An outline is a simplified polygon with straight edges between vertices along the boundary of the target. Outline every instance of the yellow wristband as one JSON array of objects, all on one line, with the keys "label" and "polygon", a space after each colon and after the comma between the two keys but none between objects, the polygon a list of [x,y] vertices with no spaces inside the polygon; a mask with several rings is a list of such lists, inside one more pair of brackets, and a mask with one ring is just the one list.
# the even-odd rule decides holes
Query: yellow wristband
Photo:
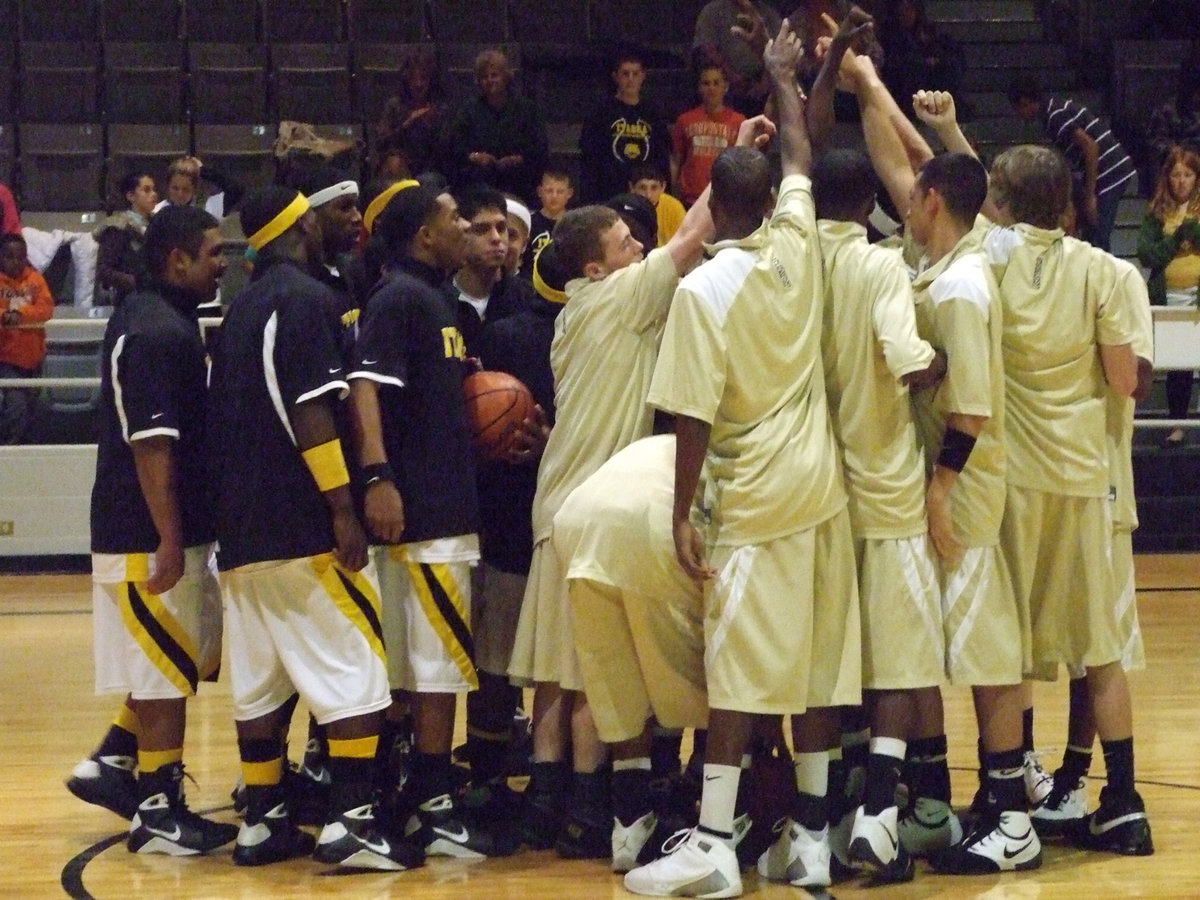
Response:
[{"label": "yellow wristband", "polygon": [[349,476],[339,440],[337,438],[302,452],[302,456],[314,478],[320,491],[325,492],[349,484]]}]

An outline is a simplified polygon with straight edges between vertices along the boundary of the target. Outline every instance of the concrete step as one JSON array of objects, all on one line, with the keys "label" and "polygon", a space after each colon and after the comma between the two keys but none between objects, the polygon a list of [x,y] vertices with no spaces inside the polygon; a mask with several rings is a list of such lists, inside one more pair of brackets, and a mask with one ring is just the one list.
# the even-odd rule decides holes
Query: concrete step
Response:
[{"label": "concrete step", "polygon": [[937,22],[939,31],[943,32],[961,44],[1032,42],[1041,41],[1044,37],[1044,30],[1041,22],[1035,19],[1029,20],[1005,19],[982,19],[978,20],[949,20]]},{"label": "concrete step", "polygon": [[953,21],[972,21],[1002,19],[1007,20],[1029,21],[1037,19],[1035,0],[928,0],[925,6],[928,17],[936,22]]}]

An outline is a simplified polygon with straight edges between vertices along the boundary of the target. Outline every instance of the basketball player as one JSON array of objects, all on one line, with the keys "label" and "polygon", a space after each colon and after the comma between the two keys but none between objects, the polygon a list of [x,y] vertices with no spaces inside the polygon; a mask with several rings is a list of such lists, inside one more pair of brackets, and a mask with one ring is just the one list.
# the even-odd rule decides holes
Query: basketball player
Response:
[{"label": "basketball player", "polygon": [[625,873],[636,866],[644,850],[657,850],[654,835],[666,812],[663,793],[652,790],[650,765],[655,721],[664,728],[705,728],[707,721],[701,593],[675,560],[671,531],[675,449],[674,436],[662,435],[636,441],[617,453],[571,493],[554,519],[554,546],[568,579],[580,672],[600,739],[612,746],[613,778],[612,870]]},{"label": "basketball player", "polygon": [[[220,662],[221,630],[215,574],[211,568],[213,522],[204,482],[206,375],[205,352],[194,317],[197,306],[212,301],[224,267],[217,221],[205,211],[189,207],[169,207],[154,217],[145,235],[150,282],[127,297],[109,319],[103,345],[101,430],[91,508],[96,677],[97,693],[124,692],[128,695],[113,731],[130,735],[123,746],[115,746],[112,731],[88,765],[82,763],[67,786],[79,797],[131,816],[127,846],[131,852],[191,855],[209,852],[235,839],[237,828],[202,818],[187,808],[182,787],[186,699],[195,693],[199,679],[215,671]],[[135,801],[125,806],[132,775],[134,753],[138,768]]]},{"label": "basketball player", "polygon": [[[856,704],[860,701],[860,625],[849,519],[825,394],[820,345],[823,278],[808,172],[810,153],[802,101],[794,78],[802,46],[786,21],[763,55],[778,106],[783,180],[770,222],[761,222],[771,200],[769,165],[764,155],[746,147],[727,150],[714,161],[710,204],[716,233],[713,258],[682,279],[669,315],[648,402],[677,417],[673,533],[677,557],[686,574],[704,585],[705,660],[710,716],[699,824],[664,857],[627,873],[624,886],[634,894],[739,897],[743,886],[734,849],[734,816],[741,761],[757,717]],[[797,809],[757,865],[762,876],[815,888],[830,884],[828,829]],[[829,753],[812,752],[811,771],[796,772],[801,793],[824,798]],[[697,529],[690,514],[698,480],[706,461],[708,522]]]},{"label": "basketball player", "polygon": [[[217,530],[228,636],[232,695],[248,806],[233,857],[238,865],[263,865],[312,852],[317,861],[351,869],[402,870],[422,864],[424,855],[418,847],[384,834],[376,821],[374,772],[382,712],[389,704],[377,582],[368,561],[366,539],[356,514],[339,429],[341,399],[348,390],[341,350],[342,328],[330,290],[305,273],[310,260],[320,252],[321,232],[303,194],[273,185],[246,198],[241,213],[243,227],[257,256],[252,282],[235,298],[225,318],[212,372],[209,454],[217,501]],[[282,787],[283,761],[279,737],[297,692],[329,735],[330,811],[316,842],[293,822]]]},{"label": "basketball player", "polygon": [[855,814],[849,848],[851,858],[868,864],[891,881],[912,877],[911,859],[899,843],[899,812],[894,798],[908,742],[918,735],[919,694],[937,693],[946,671],[941,609],[935,560],[924,512],[924,470],[911,417],[909,392],[933,385],[945,371],[945,359],[917,335],[911,284],[900,254],[867,243],[867,224],[875,203],[876,179],[868,158],[855,150],[826,151],[813,170],[813,189],[825,275],[824,322],[821,341],[830,411],[843,462],[856,560],[863,628],[863,681],[872,729],[864,801]]},{"label": "basketball player", "polygon": [[[614,453],[632,441],[650,434],[653,415],[644,402],[657,352],[658,336],[679,277],[699,259],[702,241],[712,232],[706,199],[693,208],[672,240],[643,259],[642,249],[615,211],[595,205],[567,211],[555,227],[554,241],[567,276],[567,304],[558,316],[550,361],[554,372],[557,425],[550,435],[539,471],[533,514],[535,549],[508,674],[519,684],[534,684],[534,758],[521,835],[528,844],[542,848],[555,844],[563,856],[606,858],[612,850],[608,779],[600,769],[604,754],[587,706],[576,661],[566,582],[551,543],[553,517],[569,493]],[[766,123],[762,118],[751,120],[738,136],[742,144],[752,143]],[[571,781],[570,817],[564,825],[562,815]],[[572,747],[573,761],[564,759],[568,744]]]},{"label": "basketball player", "polygon": [[[1070,169],[1055,150],[1027,145],[1004,152],[992,166],[992,189],[1004,225],[1014,226],[989,234],[989,252],[1006,267],[1000,285],[1003,304],[1009,459],[1007,503],[1000,542],[1019,602],[1028,607],[1034,673],[1047,677],[1058,663],[1085,669],[1092,711],[1105,757],[1108,785],[1077,839],[1085,847],[1131,855],[1151,855],[1153,844],[1144,804],[1135,788],[1131,701],[1122,662],[1125,646],[1110,562],[1113,534],[1106,498],[1109,492],[1105,394],[1109,388],[1125,398],[1137,388],[1137,362],[1131,344],[1135,333],[1120,301],[1112,299],[1119,287],[1108,255],[1063,234],[1058,225],[1070,199]],[[1072,297],[1071,314],[1064,314],[1063,298]]]},{"label": "basketball player", "polygon": [[[1112,256],[1118,284],[1111,301],[1121,304],[1131,323],[1134,336],[1132,343],[1138,366],[1138,390],[1128,399],[1110,387],[1106,395],[1106,435],[1113,530],[1112,564],[1123,647],[1122,665],[1126,672],[1145,669],[1145,657],[1136,604],[1132,541],[1132,532],[1138,525],[1131,456],[1135,401],[1146,399],[1153,385],[1153,324],[1145,279],[1134,265]],[[1038,833],[1050,836],[1073,832],[1088,813],[1086,776],[1090,768],[1096,734],[1085,672],[1071,669],[1068,736],[1062,763],[1053,775],[1053,786],[1047,798],[1030,813]]]},{"label": "basketball player", "polygon": [[[469,569],[479,559],[477,490],[462,389],[466,350],[456,317],[456,299],[447,288],[447,279],[464,261],[469,226],[451,195],[423,184],[396,192],[381,215],[377,230],[391,256],[386,275],[368,302],[350,375],[352,404],[366,486],[365,513],[384,600],[383,617],[390,687],[410,693],[414,729],[411,774],[404,788],[414,808],[404,827],[429,854],[473,858],[511,853],[516,847],[481,822],[466,822],[451,796],[451,752],[457,696],[479,688],[470,626],[471,592]],[[505,217],[497,210],[497,235]]]}]

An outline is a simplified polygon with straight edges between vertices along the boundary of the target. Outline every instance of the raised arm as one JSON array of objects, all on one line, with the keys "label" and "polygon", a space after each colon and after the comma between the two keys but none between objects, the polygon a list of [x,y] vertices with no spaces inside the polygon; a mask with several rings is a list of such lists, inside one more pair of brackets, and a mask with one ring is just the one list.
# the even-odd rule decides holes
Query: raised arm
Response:
[{"label": "raised arm", "polygon": [[856,5],[851,5],[841,25],[835,28],[827,47],[822,65],[810,94],[807,106],[807,124],[811,143],[818,148],[824,145],[835,123],[834,96],[845,54],[860,35],[868,35],[874,26],[873,18]]},{"label": "raised arm", "polygon": [[[966,154],[978,159],[978,154],[968,141],[958,125],[954,98],[949,92],[921,90],[913,98],[914,110],[920,120],[933,128],[939,140],[947,151]],[[998,208],[989,194],[981,210],[984,216],[994,222],[1000,221]]]},{"label": "raised arm", "polygon": [[805,121],[804,103],[796,81],[796,69],[803,55],[803,46],[797,34],[792,31],[789,21],[785,19],[782,23],[778,35],[768,43],[763,57],[765,69],[773,87],[780,138],[782,173],[784,177],[794,174],[808,174],[811,168],[812,153]]}]

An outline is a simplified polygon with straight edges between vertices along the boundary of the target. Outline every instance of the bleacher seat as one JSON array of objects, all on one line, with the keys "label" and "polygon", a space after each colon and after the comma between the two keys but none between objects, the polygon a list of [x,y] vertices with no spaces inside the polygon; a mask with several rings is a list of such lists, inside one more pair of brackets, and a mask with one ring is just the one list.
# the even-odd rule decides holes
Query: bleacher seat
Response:
[{"label": "bleacher seat", "polygon": [[[42,378],[72,378],[99,377],[103,341],[99,339],[65,342],[52,339],[47,340],[47,350],[42,369]],[[54,413],[76,414],[94,412],[99,406],[101,391],[100,384],[92,386],[70,387],[43,387],[38,402],[45,408]]]},{"label": "bleacher seat", "polygon": [[1144,126],[1150,118],[1151,113],[1168,100],[1174,98],[1178,84],[1178,71],[1181,62],[1187,57],[1189,46],[1187,41],[1118,41],[1114,44],[1111,88],[1113,117],[1120,123]]},{"label": "bleacher seat", "polygon": [[20,0],[19,23],[19,36],[21,41],[95,41],[98,34],[100,0],[78,0],[70,3],[50,2],[46,0]]},{"label": "bleacher seat", "polygon": [[0,123],[0,181],[12,188],[15,183],[15,129],[13,124],[7,123]]},{"label": "bleacher seat", "polygon": [[[593,41],[612,43],[630,43],[643,46],[670,43],[690,43],[692,32],[694,28],[694,18],[679,31],[675,29],[676,14],[673,8],[674,0],[607,0],[607,3],[590,3],[590,34]],[[648,23],[655,23],[655,27],[648,29]]]},{"label": "bleacher seat", "polygon": [[357,43],[410,43],[424,40],[429,36],[426,24],[424,0],[348,0],[347,17],[351,39]]},{"label": "bleacher seat", "polygon": [[356,88],[358,109],[363,120],[369,124],[377,121],[388,99],[399,92],[401,85],[401,68],[406,58],[423,46],[417,43],[399,44],[363,43],[354,47],[354,80]]},{"label": "bleacher seat", "polygon": [[210,161],[223,172],[242,183],[248,191],[271,183],[274,174],[273,157],[273,148],[276,131],[274,125],[218,125],[197,123],[194,128],[194,143],[196,155],[203,160]]},{"label": "bleacher seat", "polygon": [[165,173],[172,160],[189,154],[191,149],[191,130],[185,125],[168,125],[112,124],[107,127],[108,167],[108,181],[116,185],[125,176],[136,173],[147,173],[154,177],[161,192],[165,192]]},{"label": "bleacher seat", "polygon": [[330,164],[345,171],[356,180],[360,180],[363,174],[362,165],[365,143],[363,126],[357,123],[345,123],[341,124],[315,124],[312,129],[319,137],[340,142],[353,142],[352,148],[331,158]]},{"label": "bleacher seat", "polygon": [[524,44],[586,45],[590,36],[586,26],[589,0],[509,0],[509,13],[513,39]]},{"label": "bleacher seat", "polygon": [[189,42],[225,43],[254,43],[260,39],[258,3],[253,0],[186,0],[186,37]]},{"label": "bleacher seat", "polygon": [[267,69],[266,49],[260,45],[248,44],[203,43],[189,45],[188,51],[193,121],[199,124],[254,124],[268,120]]},{"label": "bleacher seat", "polygon": [[263,0],[263,23],[264,39],[272,43],[339,43],[345,41],[344,3],[340,0]]},{"label": "bleacher seat", "polygon": [[474,0],[429,0],[429,20],[432,37],[440,43],[454,42],[499,44],[509,39],[507,4],[502,0],[491,0],[485,4]]},{"label": "bleacher seat", "polygon": [[57,211],[94,210],[103,205],[102,183],[103,173],[103,130],[101,124],[21,124],[19,130],[23,204],[28,209]]},{"label": "bleacher seat", "polygon": [[15,41],[5,39],[0,41],[0,121],[11,121],[16,118],[17,108],[16,74],[17,70],[17,50]]},{"label": "bleacher seat", "polygon": [[174,42],[181,39],[183,24],[183,0],[103,0],[102,15],[103,38],[107,41],[137,42],[158,41]]},{"label": "bleacher seat", "polygon": [[41,41],[22,41],[20,47],[21,69],[21,112],[23,121],[51,123],[85,123],[100,121],[99,84],[99,45],[93,42]]},{"label": "bleacher seat", "polygon": [[352,102],[348,44],[276,44],[271,47],[272,74],[276,114],[279,119],[291,119],[313,123],[340,123],[352,117]]},{"label": "bleacher seat", "polygon": [[169,124],[183,121],[186,115],[185,98],[184,54],[182,44],[175,42],[105,42],[104,49],[105,118],[107,122],[126,123]]}]

